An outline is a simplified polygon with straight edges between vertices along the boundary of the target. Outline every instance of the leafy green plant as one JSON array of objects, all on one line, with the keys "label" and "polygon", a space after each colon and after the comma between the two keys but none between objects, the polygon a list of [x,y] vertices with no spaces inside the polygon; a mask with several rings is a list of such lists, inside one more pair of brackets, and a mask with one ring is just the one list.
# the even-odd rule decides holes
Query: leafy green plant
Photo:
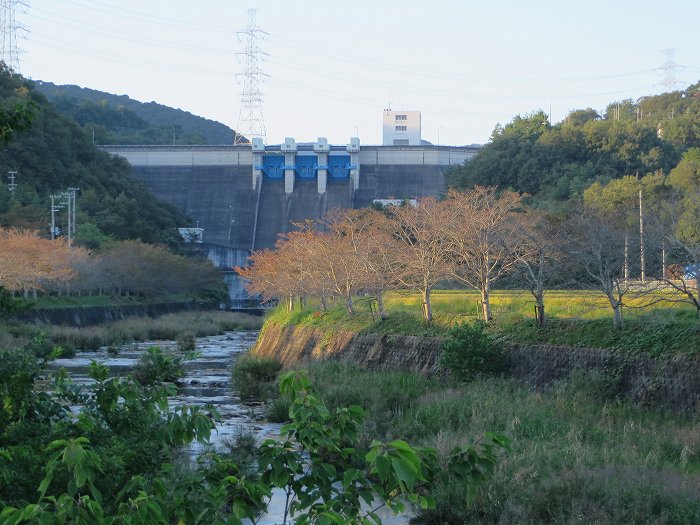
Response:
[{"label": "leafy green plant", "polygon": [[149,348],[141,357],[138,363],[134,368],[132,373],[134,378],[143,385],[151,385],[164,382],[177,382],[185,376],[184,362],[195,359],[198,355],[193,352],[189,352],[183,355],[178,355],[173,352],[167,351],[157,345]]},{"label": "leafy green plant", "polygon": [[441,353],[439,362],[442,369],[447,371],[451,376],[460,381],[469,381],[480,376],[497,374],[503,370],[504,364],[504,355],[503,348],[487,330],[486,322],[478,321],[472,324],[460,324],[449,330],[445,339],[442,344]]},{"label": "leafy green plant", "polygon": [[447,466],[441,464],[435,449],[413,447],[401,439],[388,442],[373,441],[368,449],[358,448],[359,431],[365,412],[357,405],[330,411],[316,393],[304,372],[288,372],[280,378],[281,395],[289,398],[291,422],[281,429],[282,441],[269,439],[262,443],[259,451],[263,482],[283,490],[286,497],[283,524],[293,519],[296,524],[319,523],[382,523],[376,511],[385,505],[396,513],[404,510],[407,502],[425,509],[436,505],[429,491],[437,480],[449,476],[467,488],[467,499],[471,500],[480,486],[496,467],[498,449],[509,447],[508,439],[489,433],[480,444],[455,447],[449,455]]}]

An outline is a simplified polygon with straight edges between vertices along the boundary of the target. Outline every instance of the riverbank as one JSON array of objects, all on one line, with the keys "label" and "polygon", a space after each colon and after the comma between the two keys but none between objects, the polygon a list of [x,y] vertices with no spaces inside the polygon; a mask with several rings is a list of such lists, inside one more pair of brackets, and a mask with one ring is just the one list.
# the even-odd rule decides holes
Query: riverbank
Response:
[{"label": "riverbank", "polygon": [[[541,391],[554,382],[567,379],[581,373],[594,374],[600,377],[600,387],[609,398],[624,398],[638,405],[684,412],[697,412],[700,407],[700,356],[689,354],[652,356],[646,353],[633,353],[604,349],[581,348],[551,345],[507,345],[505,352],[505,375]],[[377,334],[327,330],[303,326],[282,326],[268,322],[261,333],[253,353],[257,356],[279,360],[288,368],[313,360],[337,360],[354,365],[366,370],[408,372],[431,376],[443,374],[439,366],[442,337],[425,337],[409,335]]]},{"label": "riverbank", "polygon": [[62,348],[64,356],[69,356],[76,350],[92,350],[102,347],[112,347],[131,342],[139,341],[187,338],[221,334],[226,331],[239,330],[259,330],[263,322],[262,317],[233,312],[216,310],[202,311],[194,310],[167,314],[152,318],[148,316],[127,318],[88,326],[74,326],[24,322],[17,320],[0,320],[0,348],[18,348],[29,346],[38,356],[47,355],[57,346]]},{"label": "riverbank", "polygon": [[367,415],[362,431],[365,441],[400,439],[436,449],[443,458],[453,446],[480,440],[487,432],[498,432],[511,439],[512,451],[500,457],[496,470],[470,504],[466,504],[463,486],[448,481],[437,488],[435,510],[419,511],[416,522],[425,525],[473,523],[668,523],[691,524],[700,523],[700,432],[698,360],[696,355],[652,355],[617,351],[544,345],[534,346],[513,345],[506,352],[506,374],[458,384],[443,374],[438,364],[442,338],[435,336],[361,333],[308,326],[280,325],[268,321],[257,342],[253,355],[281,360],[287,368],[303,368],[330,409],[356,404],[364,408]]}]

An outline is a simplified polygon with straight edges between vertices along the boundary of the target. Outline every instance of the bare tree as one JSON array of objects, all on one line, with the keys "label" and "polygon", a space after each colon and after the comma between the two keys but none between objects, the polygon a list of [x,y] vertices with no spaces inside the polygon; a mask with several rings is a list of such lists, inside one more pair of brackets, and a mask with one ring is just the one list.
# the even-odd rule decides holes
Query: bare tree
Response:
[{"label": "bare tree", "polygon": [[517,232],[521,227],[518,223],[516,211],[522,208],[522,202],[519,194],[509,191],[498,194],[495,187],[477,186],[468,192],[449,191],[448,196],[443,204],[448,210],[440,224],[441,236],[446,240],[445,247],[455,263],[452,274],[454,278],[481,292],[482,318],[487,322],[491,320],[490,295],[493,283],[512,269],[517,260],[516,251],[510,246],[517,238]]},{"label": "bare tree", "polygon": [[402,262],[401,272],[396,276],[400,284],[410,289],[419,291],[421,295],[423,320],[430,323],[433,318],[431,302],[431,291],[438,281],[452,274],[453,266],[446,248],[446,243],[442,235],[442,225],[447,219],[445,205],[432,198],[419,199],[415,206],[408,204],[392,208],[391,215],[393,234],[400,243],[397,256]]},{"label": "bare tree", "polygon": [[601,210],[585,209],[571,217],[567,225],[567,235],[570,242],[570,256],[580,264],[588,278],[586,283],[601,291],[607,298],[613,311],[613,324],[616,329],[621,329],[623,325],[623,314],[622,310],[624,297],[632,288],[632,283],[625,278],[625,256],[624,247],[626,235],[626,225],[615,222],[615,218]]},{"label": "bare tree", "polygon": [[561,223],[552,216],[540,210],[527,209],[524,213],[516,215],[517,226],[514,230],[515,240],[507,244],[515,257],[517,269],[535,300],[535,308],[537,324],[542,329],[546,326],[545,304],[544,300],[545,286],[556,273],[564,258],[564,239],[561,233]]}]

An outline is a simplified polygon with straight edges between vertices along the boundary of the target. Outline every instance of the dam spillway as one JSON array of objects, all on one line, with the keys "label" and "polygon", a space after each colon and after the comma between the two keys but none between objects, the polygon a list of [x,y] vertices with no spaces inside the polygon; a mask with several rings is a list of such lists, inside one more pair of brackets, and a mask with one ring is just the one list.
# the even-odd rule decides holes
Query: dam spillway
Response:
[{"label": "dam spillway", "polygon": [[438,195],[445,190],[445,172],[452,166],[463,164],[479,151],[479,146],[360,146],[359,140],[353,138],[347,146],[331,146],[322,138],[317,143],[299,144],[287,138],[284,144],[264,147],[259,141],[249,145],[201,146],[104,146],[107,152],[125,158],[131,166],[133,175],[157,197],[180,208],[197,222],[206,243],[238,251],[248,251],[273,247],[278,235],[293,229],[292,223],[309,219],[320,221],[329,210],[336,208],[359,208],[370,206],[376,199],[408,199]]}]

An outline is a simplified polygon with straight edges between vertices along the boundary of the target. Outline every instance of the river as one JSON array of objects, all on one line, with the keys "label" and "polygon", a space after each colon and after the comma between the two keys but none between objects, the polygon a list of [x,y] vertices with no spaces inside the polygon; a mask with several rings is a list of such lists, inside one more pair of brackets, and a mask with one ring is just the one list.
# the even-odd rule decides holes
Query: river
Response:
[{"label": "river", "polygon": [[[252,433],[258,441],[278,435],[280,425],[266,422],[262,417],[262,404],[241,403],[232,388],[230,371],[235,360],[256,342],[258,331],[235,331],[219,335],[196,338],[196,351],[201,354],[196,360],[185,363],[186,374],[177,395],[170,399],[171,406],[186,405],[213,405],[222,416],[211,436],[211,445],[215,447],[240,433]],[[107,366],[113,375],[122,375],[131,371],[147,348],[154,346],[174,349],[178,344],[173,341],[152,341],[121,346],[117,355],[109,355],[105,349],[87,352],[78,352],[75,357],[55,360],[51,365],[52,369],[65,368],[76,384],[87,384],[92,381],[88,374],[89,365],[94,360]],[[276,490],[268,508],[268,512],[257,521],[256,525],[274,525],[281,522],[284,509],[284,493]],[[407,517],[395,516],[387,511],[381,515],[384,525],[406,525],[408,521]],[[199,444],[194,444],[189,448],[194,455],[199,451]]]}]

